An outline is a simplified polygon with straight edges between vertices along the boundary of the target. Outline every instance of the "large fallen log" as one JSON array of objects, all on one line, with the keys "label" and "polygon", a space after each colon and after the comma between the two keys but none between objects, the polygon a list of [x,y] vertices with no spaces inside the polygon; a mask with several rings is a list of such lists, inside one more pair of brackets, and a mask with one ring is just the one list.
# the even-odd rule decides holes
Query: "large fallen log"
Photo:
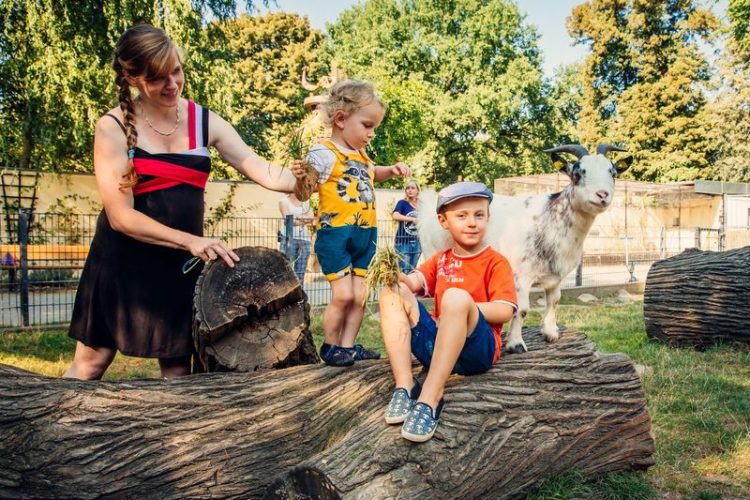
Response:
[{"label": "large fallen log", "polygon": [[209,262],[202,271],[195,288],[193,314],[193,334],[201,371],[253,371],[272,368],[282,368],[303,364],[319,363],[309,326],[309,305],[306,296],[287,259],[281,252],[264,247],[243,247],[235,250],[241,260],[231,269],[221,260]]},{"label": "large fallen log", "polygon": [[733,342],[750,343],[750,246],[723,252],[707,252],[691,249],[671,258],[655,262],[648,273],[644,293],[644,317],[647,336],[674,346],[703,348],[722,342]]},{"label": "large fallen log", "polygon": [[506,357],[487,374],[471,377],[452,376],[446,390],[446,408],[434,439],[418,445],[401,439],[399,426],[386,426],[382,415],[393,388],[387,360],[363,362],[346,369],[323,366],[302,366],[265,372],[199,374],[172,381],[85,382],[43,377],[0,366],[0,497],[27,498],[78,497],[182,498],[187,497],[349,498],[420,497],[449,498],[517,497],[544,480],[574,468],[593,478],[604,472],[646,468],[653,464],[654,443],[640,381],[628,357],[620,354],[601,354],[583,333],[566,332],[557,343],[547,344],[536,328],[523,334],[530,352]]}]

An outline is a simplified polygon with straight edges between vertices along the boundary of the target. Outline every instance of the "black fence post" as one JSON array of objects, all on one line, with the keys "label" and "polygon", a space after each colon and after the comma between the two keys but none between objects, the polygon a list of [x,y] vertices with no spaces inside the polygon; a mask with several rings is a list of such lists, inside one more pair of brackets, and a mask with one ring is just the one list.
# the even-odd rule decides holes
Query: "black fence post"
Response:
[{"label": "black fence post", "polygon": [[581,255],[578,265],[576,269],[575,284],[577,286],[582,286],[583,268],[583,255]]},{"label": "black fence post", "polygon": [[285,215],[285,226],[283,246],[283,252],[291,261],[292,253],[292,245],[294,225],[294,215]]},{"label": "black fence post", "polygon": [[19,210],[19,224],[18,229],[19,233],[20,253],[20,303],[23,326],[29,326],[29,287],[28,252],[28,245],[29,225],[30,215],[28,211],[24,210]]}]

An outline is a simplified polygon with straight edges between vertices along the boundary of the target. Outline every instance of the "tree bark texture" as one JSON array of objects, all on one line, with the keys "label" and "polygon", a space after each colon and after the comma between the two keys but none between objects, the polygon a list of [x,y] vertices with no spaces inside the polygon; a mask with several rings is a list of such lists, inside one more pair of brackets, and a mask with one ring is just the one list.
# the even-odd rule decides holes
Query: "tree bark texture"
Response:
[{"label": "tree bark texture", "polygon": [[649,337],[674,346],[704,348],[720,342],[733,342],[750,343],[750,246],[739,249],[721,252],[706,252],[695,249],[688,250],[674,257],[653,263],[647,276],[644,295],[644,315],[646,330]]},{"label": "tree bark texture", "polygon": [[202,371],[253,371],[272,368],[282,368],[302,364],[318,363],[319,359],[309,329],[310,318],[307,297],[295,275],[286,256],[278,251],[264,247],[243,247],[235,250],[241,260],[231,269],[220,259],[208,263],[197,281],[194,297],[193,335]]},{"label": "tree bark texture", "polygon": [[388,426],[382,418],[394,386],[387,360],[360,362],[353,367],[302,366],[264,372],[198,374],[171,381],[84,382],[38,376],[0,365],[0,497],[27,498],[80,497],[183,498],[231,497],[252,498],[517,498],[542,481],[576,467],[590,478],[606,472],[648,468],[653,462],[654,443],[640,381],[630,360],[623,354],[601,354],[583,333],[567,332],[554,344],[546,344],[537,328],[523,332],[530,352],[505,357],[486,374],[470,377],[452,376],[445,391],[446,406],[434,439],[419,445],[401,439],[399,426]]}]

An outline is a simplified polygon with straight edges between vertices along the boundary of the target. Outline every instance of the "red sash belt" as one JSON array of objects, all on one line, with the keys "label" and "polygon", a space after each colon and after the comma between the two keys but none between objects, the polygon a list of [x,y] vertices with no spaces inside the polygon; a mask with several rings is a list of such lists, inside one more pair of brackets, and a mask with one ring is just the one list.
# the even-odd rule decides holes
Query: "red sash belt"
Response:
[{"label": "red sash belt", "polygon": [[181,184],[188,184],[204,189],[210,174],[204,172],[162,161],[153,159],[136,158],[134,161],[134,167],[137,174],[142,175],[155,176],[156,178],[135,185],[132,189],[135,196],[144,193],[161,189],[166,189]]}]

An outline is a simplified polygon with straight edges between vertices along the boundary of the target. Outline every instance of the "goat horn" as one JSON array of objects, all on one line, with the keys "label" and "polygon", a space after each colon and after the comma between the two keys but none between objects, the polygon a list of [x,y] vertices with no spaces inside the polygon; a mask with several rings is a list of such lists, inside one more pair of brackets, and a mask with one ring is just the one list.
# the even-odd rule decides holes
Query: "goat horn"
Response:
[{"label": "goat horn", "polygon": [[339,77],[338,66],[337,68],[337,64],[335,61],[332,63],[331,72],[332,77],[331,80],[331,86],[335,85],[338,81]]},{"label": "goat horn", "polygon": [[605,143],[597,145],[596,153],[600,155],[606,155],[609,151],[627,152],[627,150],[617,146]]},{"label": "goat horn", "polygon": [[567,144],[544,150],[545,153],[567,153],[575,155],[579,160],[583,157],[589,154],[588,150],[584,146],[576,144]]},{"label": "goat horn", "polygon": [[313,92],[317,89],[317,85],[313,85],[308,82],[307,75],[307,66],[303,67],[302,77],[301,81],[302,87],[309,91]]}]

